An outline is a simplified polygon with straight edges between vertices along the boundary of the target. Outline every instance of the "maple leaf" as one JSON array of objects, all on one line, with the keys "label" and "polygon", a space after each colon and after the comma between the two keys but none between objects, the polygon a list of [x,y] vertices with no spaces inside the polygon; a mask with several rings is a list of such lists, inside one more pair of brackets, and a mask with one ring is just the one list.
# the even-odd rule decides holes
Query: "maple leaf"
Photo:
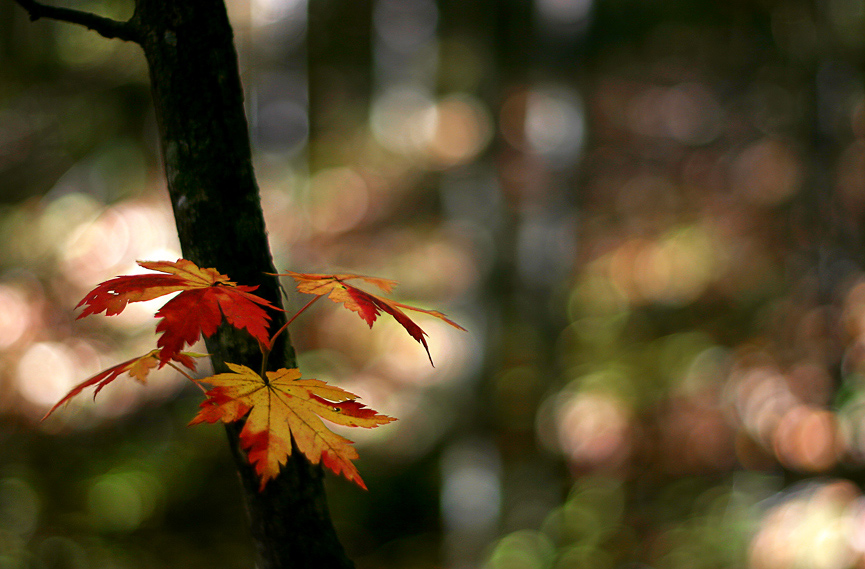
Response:
[{"label": "maple leaf", "polygon": [[402,309],[420,312],[435,317],[460,330],[466,330],[448,318],[441,312],[414,307],[371,294],[343,281],[358,279],[373,285],[386,292],[390,292],[397,283],[392,280],[352,274],[307,274],[290,271],[278,276],[291,276],[297,283],[297,288],[299,292],[321,296],[328,295],[329,299],[337,303],[341,303],[348,309],[358,314],[371,327],[382,312],[389,314],[406,329],[410,336],[423,345],[433,366],[433,362],[425,338],[426,334]]},{"label": "maple leaf", "polygon": [[137,262],[141,267],[162,273],[120,276],[101,283],[81,300],[75,308],[85,306],[78,319],[105,311],[108,316],[120,314],[129,302],[148,301],[170,293],[181,292],[167,303],[154,315],[161,320],[156,328],[157,333],[162,333],[158,340],[160,366],[172,359],[187,345],[195,343],[202,333],[206,338],[213,334],[224,317],[229,324],[239,329],[244,329],[265,346],[269,346],[268,324],[270,319],[264,308],[275,308],[270,302],[251,293],[258,287],[238,285],[213,268],[200,268],[189,260],[181,259],[177,261]]},{"label": "maple leaf", "polygon": [[298,369],[283,369],[266,373],[267,381],[249,367],[230,363],[225,363],[232,371],[197,380],[214,386],[208,392],[199,412],[190,424],[238,421],[249,413],[240,435],[240,441],[261,480],[261,490],[268,481],[276,477],[292,452],[292,437],[301,452],[314,464],[321,462],[330,469],[366,489],[365,485],[352,461],[358,457],[351,441],[329,430],[321,419],[345,426],[372,428],[396,420],[366,407],[356,401],[357,396],[340,388],[315,379],[302,379]]},{"label": "maple leaf", "polygon": [[[42,420],[44,420],[61,406],[86,388],[96,384],[93,399],[107,385],[126,372],[141,383],[145,383],[150,370],[160,364],[159,349],[155,349],[141,356],[136,357],[109,368],[95,375],[76,386],[48,411]],[[193,358],[204,357],[204,354],[199,354],[188,352],[182,352],[175,355],[172,359],[195,372],[196,363]]]}]

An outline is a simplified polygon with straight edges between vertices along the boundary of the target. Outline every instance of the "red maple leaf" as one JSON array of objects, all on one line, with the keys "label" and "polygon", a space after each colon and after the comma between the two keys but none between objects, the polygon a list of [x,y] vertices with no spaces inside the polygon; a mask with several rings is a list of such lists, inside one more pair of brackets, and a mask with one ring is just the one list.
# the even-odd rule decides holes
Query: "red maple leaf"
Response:
[{"label": "red maple leaf", "polygon": [[[93,395],[94,399],[99,392],[107,385],[126,372],[141,383],[145,383],[150,370],[161,364],[158,349],[140,356],[133,358],[103,371],[86,380],[75,387],[48,411],[42,420],[46,419],[57,409],[73,397],[89,386],[97,385]],[[175,355],[172,359],[195,372],[196,364],[194,358],[204,356],[196,353],[182,352]]]},{"label": "red maple leaf", "polygon": [[354,279],[359,279],[378,287],[385,292],[390,292],[397,282],[391,280],[351,274],[306,274],[289,271],[285,276],[291,276],[297,283],[297,288],[299,292],[321,296],[328,295],[329,299],[337,303],[341,303],[347,308],[357,313],[371,327],[379,315],[383,312],[389,314],[406,329],[410,336],[423,345],[432,365],[433,363],[425,337],[426,334],[402,309],[420,312],[435,317],[460,330],[466,330],[438,311],[423,309],[404,304],[371,294],[343,281]]},{"label": "red maple leaf", "polygon": [[224,317],[227,322],[238,329],[244,329],[265,346],[269,346],[268,324],[270,319],[264,308],[275,308],[270,302],[251,293],[258,287],[238,285],[213,268],[200,268],[189,260],[181,259],[175,262],[137,262],[142,267],[163,273],[120,276],[101,283],[80,301],[77,307],[85,306],[79,318],[105,311],[108,316],[120,314],[128,303],[151,300],[170,293],[181,292],[167,303],[154,315],[161,320],[155,329],[161,335],[158,340],[160,366],[175,358],[185,346],[195,343],[202,333],[206,338],[213,334]]}]

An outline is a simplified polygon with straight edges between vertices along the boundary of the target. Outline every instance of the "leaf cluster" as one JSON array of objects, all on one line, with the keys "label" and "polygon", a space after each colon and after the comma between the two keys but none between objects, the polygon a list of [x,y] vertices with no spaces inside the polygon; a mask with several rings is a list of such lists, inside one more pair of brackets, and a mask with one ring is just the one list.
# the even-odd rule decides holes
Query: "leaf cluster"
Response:
[{"label": "leaf cluster", "polygon": [[[95,385],[94,396],[107,385],[124,374],[144,383],[151,369],[171,366],[202,388],[206,397],[190,424],[245,421],[240,434],[240,443],[261,480],[260,489],[277,476],[295,447],[314,464],[321,463],[362,487],[366,487],[353,461],[358,455],[350,440],[331,431],[322,420],[349,427],[373,428],[396,420],[359,404],[357,395],[315,379],[303,379],[298,369],[266,370],[267,357],[276,337],[315,301],[324,296],[358,314],[371,327],[381,313],[392,315],[413,338],[423,345],[432,364],[424,331],[406,315],[405,310],[421,312],[440,319],[459,329],[464,329],[441,313],[409,306],[366,292],[344,281],[361,280],[390,293],[396,281],[352,274],[311,274],[287,272],[297,282],[297,291],[315,296],[273,334],[269,333],[271,318],[267,311],[280,309],[253,293],[258,287],[239,285],[213,268],[200,268],[187,259],[174,261],[139,262],[140,266],[155,272],[115,277],[100,284],[84,297],[75,308],[84,308],[78,318],[104,312],[108,317],[121,313],[130,302],[148,301],[173,293],[178,293],[156,312],[158,337],[155,349],[103,371],[79,384],[47,412],[46,417],[84,389]],[[194,379],[185,369],[195,372],[195,359],[206,355],[182,351],[203,336],[212,336],[222,321],[255,337],[262,351],[262,369],[258,372],[246,366],[227,362],[230,372]]]}]

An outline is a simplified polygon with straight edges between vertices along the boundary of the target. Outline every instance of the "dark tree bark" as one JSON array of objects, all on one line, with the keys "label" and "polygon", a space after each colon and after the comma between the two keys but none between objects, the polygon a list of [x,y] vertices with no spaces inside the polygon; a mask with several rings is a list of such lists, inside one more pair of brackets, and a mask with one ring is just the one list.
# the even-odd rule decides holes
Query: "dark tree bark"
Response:
[{"label": "dark tree bark", "polygon": [[[134,15],[128,22],[119,22],[79,11],[47,6],[28,0],[14,0],[29,12],[31,19],[50,18],[83,25],[108,38],[118,38],[140,44],[148,63],[168,188],[184,257],[203,267],[214,267],[239,283],[259,286],[257,293],[278,306],[282,305],[278,280],[266,273],[275,273],[253,170],[247,124],[232,32],[223,0],[185,0],[178,2],[159,0],[137,0]],[[337,538],[327,508],[321,466],[312,466],[296,448],[280,475],[258,493],[259,482],[237,440],[241,425],[232,423],[226,429],[245,493],[257,555],[256,568],[333,569],[353,567]],[[225,325],[206,342],[217,372],[226,371],[223,361],[241,363],[257,370],[262,360],[257,343],[246,334]],[[268,361],[271,370],[294,365],[294,353],[286,334],[281,335]],[[282,315],[274,321],[274,330],[285,322]]]}]

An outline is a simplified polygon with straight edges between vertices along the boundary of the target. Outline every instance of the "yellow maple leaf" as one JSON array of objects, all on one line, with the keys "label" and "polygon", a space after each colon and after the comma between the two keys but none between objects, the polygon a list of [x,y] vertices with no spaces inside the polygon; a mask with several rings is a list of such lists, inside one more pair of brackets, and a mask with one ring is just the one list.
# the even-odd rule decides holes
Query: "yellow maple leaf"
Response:
[{"label": "yellow maple leaf", "polygon": [[226,423],[238,420],[246,416],[246,422],[240,434],[240,441],[261,480],[261,489],[276,476],[292,451],[292,437],[300,451],[314,464],[321,462],[336,473],[340,473],[363,488],[367,488],[352,461],[358,457],[351,441],[329,430],[321,419],[345,426],[372,428],[396,420],[366,407],[356,401],[357,396],[340,388],[315,379],[302,379],[298,369],[283,369],[267,373],[267,381],[247,366],[227,363],[232,372],[219,374],[198,380],[213,386],[190,425],[205,422],[213,423],[220,420]]}]

